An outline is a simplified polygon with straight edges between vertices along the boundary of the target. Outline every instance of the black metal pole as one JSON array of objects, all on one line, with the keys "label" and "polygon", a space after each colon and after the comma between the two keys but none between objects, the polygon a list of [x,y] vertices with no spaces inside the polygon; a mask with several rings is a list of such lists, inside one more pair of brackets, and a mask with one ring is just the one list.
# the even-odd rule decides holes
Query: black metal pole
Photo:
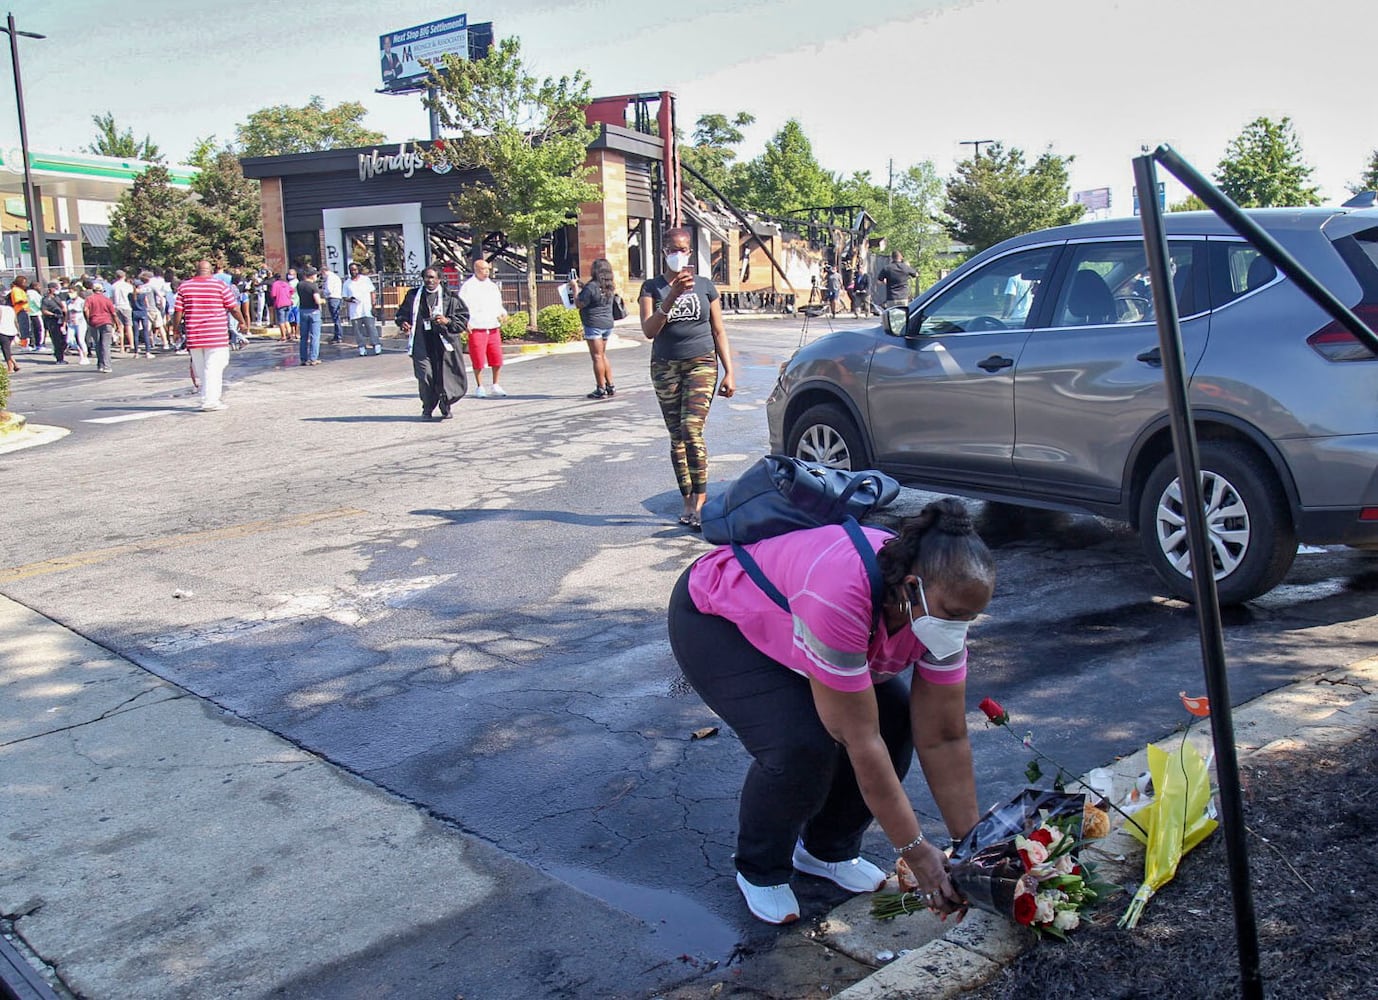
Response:
[{"label": "black metal pole", "polygon": [[437,96],[437,89],[433,86],[429,86],[426,91],[429,128],[429,137],[432,142],[440,138],[440,124],[438,112],[434,106]]},{"label": "black metal pole", "polygon": [[1313,300],[1372,350],[1378,353],[1378,337],[1365,323],[1313,277],[1273,238],[1168,145],[1160,145],[1152,156],[1237,232],[1244,237]]},{"label": "black metal pole", "polygon": [[25,205],[29,223],[30,247],[39,287],[42,288],[47,279],[46,258],[41,220],[37,217],[41,209],[36,199],[32,180],[18,45],[18,33],[13,12],[7,14],[7,28],[10,44],[18,114],[18,122],[23,163]]},{"label": "black metal pole", "polygon": [[1250,883],[1245,826],[1218,598],[1200,488],[1200,461],[1188,397],[1178,312],[1173,287],[1167,238],[1157,199],[1157,175],[1152,154],[1134,159],[1135,180],[1140,196],[1142,226],[1150,274],[1181,497],[1188,529],[1193,584],[1207,691],[1212,707],[1211,718],[1224,835],[1232,890],[1241,981],[1241,995],[1249,1000],[1263,1000],[1255,914]]}]

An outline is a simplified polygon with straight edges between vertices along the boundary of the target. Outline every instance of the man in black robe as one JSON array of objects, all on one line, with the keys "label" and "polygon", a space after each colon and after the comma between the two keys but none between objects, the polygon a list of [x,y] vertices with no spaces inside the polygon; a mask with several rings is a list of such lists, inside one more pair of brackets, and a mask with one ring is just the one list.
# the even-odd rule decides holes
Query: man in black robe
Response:
[{"label": "man in black robe", "polygon": [[423,271],[423,285],[408,290],[396,315],[399,330],[409,336],[409,348],[421,402],[423,420],[433,420],[438,407],[441,420],[451,417],[451,405],[467,393],[467,377],[463,360],[462,335],[467,328],[468,311],[457,293],[442,284],[439,273],[434,267]]}]

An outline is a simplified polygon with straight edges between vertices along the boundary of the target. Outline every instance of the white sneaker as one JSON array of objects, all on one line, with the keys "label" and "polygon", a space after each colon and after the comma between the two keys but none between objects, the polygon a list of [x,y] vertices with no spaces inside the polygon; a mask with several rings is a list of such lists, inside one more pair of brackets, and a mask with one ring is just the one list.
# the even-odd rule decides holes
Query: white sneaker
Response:
[{"label": "white sneaker", "polygon": [[506,398],[509,394],[500,385],[495,383],[491,388],[490,393],[493,397],[500,398]]},{"label": "white sneaker", "polygon": [[792,859],[794,868],[801,872],[830,880],[841,888],[854,893],[874,892],[886,883],[886,874],[866,859],[859,857],[844,861],[830,863],[821,861],[809,853],[799,840],[794,850]]},{"label": "white sneaker", "polygon": [[381,355],[383,352],[383,348],[381,344],[375,344],[373,348],[373,353],[376,355]]},{"label": "white sneaker", "polygon": [[365,347],[358,347],[358,356],[366,356],[366,351]]},{"label": "white sneaker", "polygon": [[472,395],[476,398],[481,399],[488,398],[488,393],[481,384],[474,391]]},{"label": "white sneaker", "polygon": [[762,921],[776,925],[790,923],[799,919],[799,904],[789,884],[765,887],[757,886],[749,882],[738,871],[736,878],[740,890],[751,913]]},{"label": "white sneaker", "polygon": [[227,404],[223,402],[205,403],[199,409],[204,412],[219,411],[227,409]]}]

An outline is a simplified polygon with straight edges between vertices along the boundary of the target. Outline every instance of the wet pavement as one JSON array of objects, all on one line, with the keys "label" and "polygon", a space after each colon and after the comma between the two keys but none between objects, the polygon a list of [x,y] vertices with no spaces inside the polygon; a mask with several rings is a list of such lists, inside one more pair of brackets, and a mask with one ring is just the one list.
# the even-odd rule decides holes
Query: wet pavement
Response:
[{"label": "wet pavement", "polygon": [[[190,415],[181,359],[156,359],[102,384],[54,370],[28,383],[34,413],[75,428],[62,442],[0,457],[5,474],[23,473],[29,502],[60,519],[61,533],[29,532],[4,544],[0,592],[195,698],[236,725],[247,724],[439,827],[466,848],[466,863],[497,887],[489,900],[436,921],[402,918],[319,967],[299,968],[283,981],[283,996],[324,995],[348,982],[363,995],[450,996],[467,981],[474,997],[650,996],[666,989],[794,982],[837,990],[865,975],[871,966],[807,936],[846,897],[818,879],[799,879],[805,922],[789,929],[766,928],[746,915],[730,877],[736,801],[746,757],[730,732],[695,741],[692,732],[717,721],[680,683],[664,637],[663,595],[704,543],[672,523],[677,506],[643,348],[619,351],[616,400],[588,402],[589,360],[576,352],[513,366],[503,379],[514,399],[461,402],[454,422],[421,424],[408,361],[392,342],[382,358],[341,355],[305,371],[292,365],[294,346],[258,344],[234,355],[227,413]],[[1172,731],[1181,720],[1177,690],[1200,691],[1199,647],[1191,611],[1161,593],[1132,533],[1106,521],[977,505],[1001,573],[994,603],[972,632],[971,705],[991,694],[1072,770],[1092,768]],[[1373,554],[1331,548],[1303,554],[1282,588],[1226,618],[1227,653],[1237,702],[1331,664],[1375,653]],[[765,449],[763,400],[799,332],[777,322],[734,326],[741,392],[716,407],[708,425],[715,483],[735,475]],[[994,801],[1022,783],[1027,754],[971,718],[982,799]],[[916,769],[907,786],[927,822],[938,822]],[[876,830],[865,846],[879,860],[891,853]],[[503,993],[500,962],[525,970]],[[323,899],[316,920],[350,919]],[[89,424],[90,418],[147,414],[125,423]],[[907,492],[900,513],[926,498]]]}]

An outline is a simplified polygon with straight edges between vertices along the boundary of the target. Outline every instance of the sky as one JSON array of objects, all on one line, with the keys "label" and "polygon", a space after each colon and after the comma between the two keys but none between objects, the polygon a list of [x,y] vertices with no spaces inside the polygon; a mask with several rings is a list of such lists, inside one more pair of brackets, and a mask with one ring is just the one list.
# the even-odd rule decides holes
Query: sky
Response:
[{"label": "sky", "polygon": [[[292,7],[249,7],[166,0],[112,31],[107,0],[10,0],[17,26],[49,37],[19,40],[30,144],[36,150],[79,151],[95,138],[91,117],[111,110],[120,125],[152,138],[173,160],[186,156],[198,136],[232,140],[236,124],[264,106],[359,100],[369,109],[364,122],[394,142],[429,134],[418,97],[379,95],[379,34],[466,12],[471,23],[492,21],[497,37],[518,36],[529,68],[540,77],[586,73],[595,95],[674,91],[679,125],[688,134],[699,114],[749,112],[757,118],[739,152],[750,159],[789,118],[799,119],[821,165],[841,175],[867,170],[876,182],[926,160],[945,178],[973,149],[963,141],[995,139],[1024,150],[1030,162],[1045,149],[1071,157],[1071,190],[1111,187],[1113,216],[1131,214],[1132,157],[1165,141],[1209,175],[1233,138],[1256,116],[1291,117],[1314,180],[1329,203],[1345,201],[1378,144],[1378,115],[1373,79],[1374,26],[1360,0],[865,0],[705,0],[673,5],[644,0],[391,2],[333,0],[303,17]],[[12,78],[0,72],[0,149],[19,144]],[[1169,201],[1186,193],[1167,177]]]}]

